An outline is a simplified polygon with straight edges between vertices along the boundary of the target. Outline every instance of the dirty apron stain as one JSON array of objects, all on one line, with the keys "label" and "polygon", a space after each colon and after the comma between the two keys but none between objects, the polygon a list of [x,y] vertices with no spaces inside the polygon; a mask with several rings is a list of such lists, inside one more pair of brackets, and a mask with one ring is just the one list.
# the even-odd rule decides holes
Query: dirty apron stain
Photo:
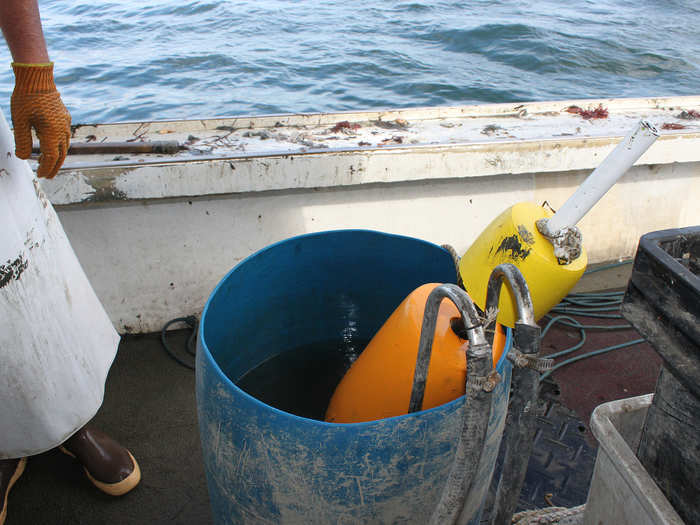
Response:
[{"label": "dirty apron stain", "polygon": [[102,403],[106,376],[116,353],[119,337],[86,277],[71,247],[54,210],[42,191],[28,164],[14,156],[14,140],[4,116],[0,113],[0,459],[19,457],[40,453],[59,445],[93,417]]}]

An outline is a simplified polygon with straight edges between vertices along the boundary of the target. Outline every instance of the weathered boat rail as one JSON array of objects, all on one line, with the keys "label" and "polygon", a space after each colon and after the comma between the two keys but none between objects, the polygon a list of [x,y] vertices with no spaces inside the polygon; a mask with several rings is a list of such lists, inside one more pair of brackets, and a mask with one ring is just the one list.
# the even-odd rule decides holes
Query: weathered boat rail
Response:
[{"label": "weathered boat rail", "polygon": [[55,205],[84,266],[117,326],[123,331],[153,331],[170,318],[199,311],[215,283],[238,261],[267,244],[301,233],[338,228],[369,228],[449,243],[462,253],[493,217],[518,201],[547,202],[556,209],[641,118],[657,126],[663,135],[580,224],[591,263],[632,256],[640,236],[645,232],[700,224],[700,112],[700,96],[645,99],[601,99],[394,110],[89,125],[75,126],[73,143],[144,143],[166,140],[178,144],[176,153],[129,153],[69,156],[60,176],[41,184]]}]

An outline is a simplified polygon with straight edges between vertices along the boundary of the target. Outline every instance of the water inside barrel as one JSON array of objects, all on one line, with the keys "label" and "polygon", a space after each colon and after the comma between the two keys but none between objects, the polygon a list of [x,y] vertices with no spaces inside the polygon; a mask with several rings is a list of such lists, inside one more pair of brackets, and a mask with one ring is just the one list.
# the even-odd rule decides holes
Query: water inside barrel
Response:
[{"label": "water inside barrel", "polygon": [[367,345],[368,341],[326,341],[299,347],[274,356],[248,372],[237,382],[237,386],[252,396],[265,403],[278,409],[303,417],[320,420],[324,419],[326,408],[337,385],[356,358]]}]

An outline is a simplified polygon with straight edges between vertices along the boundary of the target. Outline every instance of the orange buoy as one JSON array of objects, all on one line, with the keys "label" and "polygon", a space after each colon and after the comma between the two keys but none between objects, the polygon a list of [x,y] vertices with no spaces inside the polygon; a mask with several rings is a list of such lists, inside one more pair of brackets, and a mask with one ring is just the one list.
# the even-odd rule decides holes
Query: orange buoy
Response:
[{"label": "orange buoy", "polygon": [[[391,315],[350,368],[336,388],[326,413],[325,421],[337,423],[349,423],[369,421],[406,414],[408,410],[426,301],[429,294],[442,283],[430,283],[421,286],[412,292]],[[459,311],[450,300],[443,300],[439,309],[422,409],[429,409],[451,401],[465,394],[466,368],[466,347],[468,341],[459,337],[451,328],[452,318],[462,319]],[[493,362],[494,368],[502,354],[505,344],[505,335],[501,326],[497,325],[493,346]]]}]

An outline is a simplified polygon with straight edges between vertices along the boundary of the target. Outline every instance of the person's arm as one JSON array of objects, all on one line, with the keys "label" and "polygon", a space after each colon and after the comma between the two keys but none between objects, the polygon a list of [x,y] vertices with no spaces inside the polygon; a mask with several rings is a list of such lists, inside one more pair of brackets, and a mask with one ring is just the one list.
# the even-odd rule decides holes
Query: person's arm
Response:
[{"label": "person's arm", "polygon": [[25,159],[30,157],[32,150],[32,140],[31,129],[35,130],[40,142],[41,154],[36,176],[51,178],[56,175],[66,156],[70,141],[70,116],[62,101],[54,83],[53,74],[53,64],[49,59],[41,24],[37,0],[0,0],[0,26],[14,60],[12,65],[16,79],[11,101],[11,109],[15,139],[15,152],[17,157]]},{"label": "person's arm", "polygon": [[14,61],[18,63],[37,64],[50,62],[43,34],[38,7],[36,0],[0,0],[0,26]]}]

